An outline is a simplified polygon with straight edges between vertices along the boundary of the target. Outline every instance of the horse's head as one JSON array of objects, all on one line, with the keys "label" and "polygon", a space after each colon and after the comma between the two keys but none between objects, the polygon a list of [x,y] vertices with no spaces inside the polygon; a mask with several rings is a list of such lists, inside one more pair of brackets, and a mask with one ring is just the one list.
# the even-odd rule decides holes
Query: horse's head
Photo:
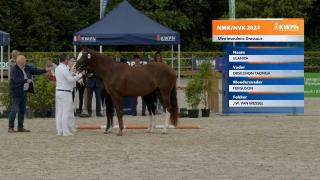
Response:
[{"label": "horse's head", "polygon": [[76,69],[80,71],[85,70],[87,70],[89,68],[91,57],[92,59],[92,55],[87,48],[82,48],[82,49],[79,54],[77,58]]}]

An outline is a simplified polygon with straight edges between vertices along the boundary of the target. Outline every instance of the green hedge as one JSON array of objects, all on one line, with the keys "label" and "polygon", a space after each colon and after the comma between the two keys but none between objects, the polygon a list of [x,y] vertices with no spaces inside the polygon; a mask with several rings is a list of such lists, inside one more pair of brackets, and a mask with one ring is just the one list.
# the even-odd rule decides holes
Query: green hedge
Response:
[{"label": "green hedge", "polygon": [[[47,58],[52,58],[57,64],[58,62],[57,58],[62,52],[26,52],[24,53],[28,60],[28,62],[36,65],[41,67],[45,66]],[[309,51],[305,52],[305,54],[306,59],[305,60],[305,66],[320,66],[320,51]],[[200,57],[220,57],[224,55],[224,53],[222,52],[181,52],[181,58]],[[143,59],[150,57],[152,59],[155,53],[156,52],[121,52],[124,57],[131,59],[134,55],[138,53],[141,57]],[[181,62],[181,66],[190,66],[192,61],[188,60],[183,60],[182,58]],[[165,51],[161,52],[163,57],[166,58],[171,58],[171,51]],[[113,56],[114,52],[104,52],[102,53],[108,56]],[[71,57],[73,56],[73,52],[63,52],[65,53],[69,55]],[[174,57],[177,57],[177,53],[175,50],[174,55]],[[166,61],[169,65],[172,62],[169,60]],[[177,65],[175,62],[175,66]]]},{"label": "green hedge", "polygon": [[320,51],[306,51],[305,53],[305,57],[320,57]]},{"label": "green hedge", "polygon": [[[27,107],[34,112],[41,110],[50,110],[54,107],[55,103],[55,87],[54,82],[50,81],[49,77],[45,74],[46,75],[41,75],[36,77],[35,82],[35,94],[29,94],[28,92],[28,96]],[[0,106],[4,106],[6,110],[10,110],[11,106],[11,99],[8,92],[9,90],[9,82],[6,80],[0,83]]]},{"label": "green hedge", "polygon": [[[61,53],[65,53],[71,56],[73,56],[73,52],[24,52],[23,54],[30,58],[46,58],[50,57],[53,58],[57,58]],[[187,52],[183,51],[181,53],[181,57],[191,57],[192,55],[195,56],[200,57],[219,56],[223,56],[224,53],[222,52],[216,52],[210,51],[206,52],[200,51],[201,52],[185,51]],[[155,53],[155,51],[152,52],[121,52],[123,56],[128,57],[132,57],[134,54],[138,53],[140,56],[144,57],[148,57],[149,54],[152,58]],[[305,57],[320,57],[320,51],[306,51],[305,53]],[[160,53],[163,55],[161,56],[169,58],[171,57],[171,51],[164,51]],[[114,52],[103,52],[103,54],[110,55],[108,56],[113,56]],[[174,51],[174,56],[177,56],[177,51]]]},{"label": "green hedge", "polygon": [[43,75],[37,76],[37,78],[35,80],[35,84],[34,89],[35,87],[35,93],[33,94],[27,94],[29,95],[29,99],[27,103],[28,107],[34,112],[46,110],[49,110],[54,107],[55,103],[55,85],[53,81],[50,81],[49,76],[45,74]]},{"label": "green hedge", "polygon": [[[65,53],[69,55],[69,56],[73,56],[73,52],[24,52],[23,54],[28,57],[31,58],[46,58],[50,57],[53,58],[57,58],[61,53]],[[181,52],[181,57],[190,57],[193,55],[199,57],[218,56],[223,56],[223,52]],[[155,52],[156,51],[152,51],[150,52],[121,52],[122,55],[126,57],[134,57],[132,56],[138,53],[138,54],[143,57],[148,57],[149,54],[152,58],[154,56]],[[163,57],[167,57],[167,58],[171,57],[171,51],[163,51],[161,53]],[[114,52],[103,52],[103,54],[105,54],[109,56],[113,56],[114,54]],[[174,51],[174,55],[177,56],[178,52],[176,51]]]},{"label": "green hedge", "polygon": [[[46,64],[46,60],[50,58],[54,60],[57,64],[58,62],[58,57],[61,53],[65,53],[71,57],[73,57],[73,52],[26,52],[22,53],[27,57],[29,63],[33,64],[40,67],[44,67]],[[183,58],[191,58],[192,56],[197,57],[219,57],[223,56],[223,52],[181,52],[181,56],[182,60],[181,61],[181,66],[191,66],[191,61],[189,60],[184,60]],[[128,58],[128,59],[132,59],[135,54],[139,54],[143,60],[149,57],[153,59],[155,52],[156,51],[153,52],[121,52],[122,56]],[[161,53],[164,59],[165,58],[171,58],[171,51],[163,51]],[[109,56],[113,56],[115,52],[103,52],[103,54]],[[174,55],[174,57],[177,58],[178,54],[175,50]],[[167,64],[171,64],[171,60],[167,60]],[[177,62],[175,62],[174,66],[177,66]]]}]

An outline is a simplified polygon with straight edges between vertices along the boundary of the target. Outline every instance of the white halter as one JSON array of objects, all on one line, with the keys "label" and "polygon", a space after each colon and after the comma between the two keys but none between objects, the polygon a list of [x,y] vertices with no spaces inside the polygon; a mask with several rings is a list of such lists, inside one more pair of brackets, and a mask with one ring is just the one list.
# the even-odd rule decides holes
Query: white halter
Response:
[{"label": "white halter", "polygon": [[82,51],[80,51],[79,55],[78,53],[77,62],[82,56]]}]

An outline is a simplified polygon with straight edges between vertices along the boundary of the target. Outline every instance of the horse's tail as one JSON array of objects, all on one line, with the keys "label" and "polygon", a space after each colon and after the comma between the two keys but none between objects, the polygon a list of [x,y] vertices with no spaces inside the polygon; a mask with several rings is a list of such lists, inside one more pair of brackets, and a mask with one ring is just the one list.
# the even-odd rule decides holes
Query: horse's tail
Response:
[{"label": "horse's tail", "polygon": [[177,90],[175,85],[170,94],[170,102],[171,106],[170,111],[170,116],[171,124],[175,126],[179,125],[178,124],[178,111],[177,94]]}]

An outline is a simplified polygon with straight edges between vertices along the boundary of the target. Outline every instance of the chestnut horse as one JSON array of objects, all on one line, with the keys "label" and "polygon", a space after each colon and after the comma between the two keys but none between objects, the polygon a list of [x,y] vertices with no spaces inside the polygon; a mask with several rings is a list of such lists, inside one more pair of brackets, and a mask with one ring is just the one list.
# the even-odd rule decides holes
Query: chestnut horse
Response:
[{"label": "chestnut horse", "polygon": [[[105,88],[108,94],[110,94],[112,101],[115,107],[119,125],[119,131],[117,135],[122,136],[124,126],[122,117],[123,115],[123,110],[122,97],[127,96],[147,96],[158,91],[161,96],[163,103],[163,108],[166,113],[165,125],[162,131],[165,134],[169,125],[169,112],[170,116],[171,124],[175,126],[178,124],[178,110],[176,86],[176,79],[177,79],[175,71],[168,65],[161,63],[151,63],[146,65],[133,67],[123,63],[114,62],[111,57],[106,57],[92,50],[83,47],[82,50],[78,55],[76,67],[79,70],[84,70],[89,69],[95,72],[96,76],[102,79]],[[154,118],[152,115],[149,122],[149,132],[154,128]]]}]

